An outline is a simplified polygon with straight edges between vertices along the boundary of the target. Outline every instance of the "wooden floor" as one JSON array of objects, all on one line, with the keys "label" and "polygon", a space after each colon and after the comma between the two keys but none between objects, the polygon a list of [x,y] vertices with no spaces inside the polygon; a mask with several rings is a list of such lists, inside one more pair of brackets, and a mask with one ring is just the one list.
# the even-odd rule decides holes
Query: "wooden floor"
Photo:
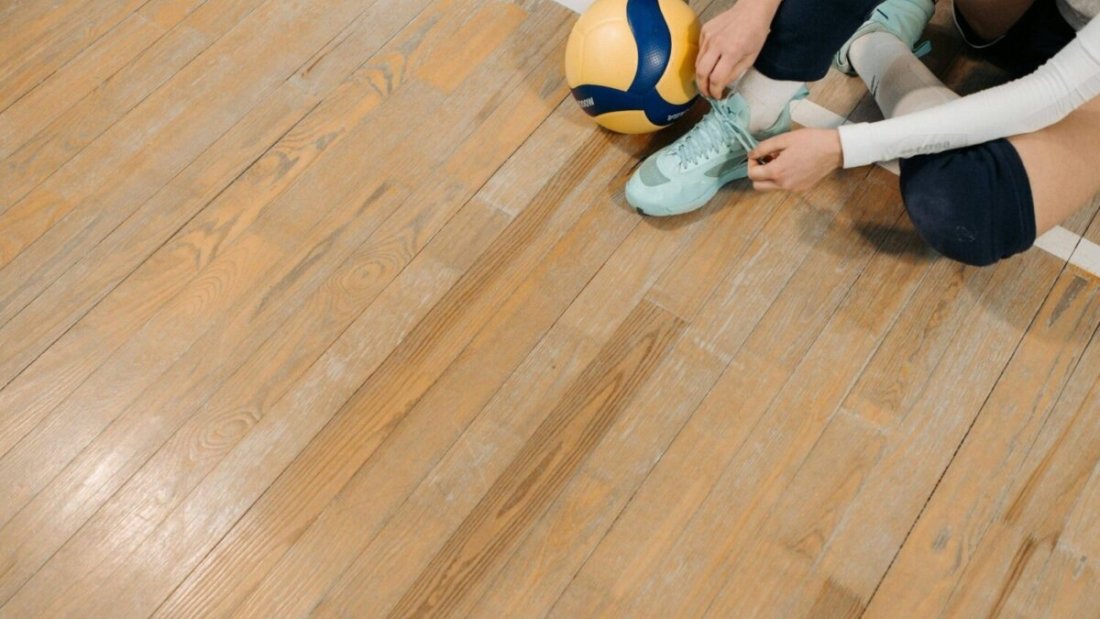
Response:
[{"label": "wooden floor", "polygon": [[[1,617],[419,616],[536,617],[1098,617],[1100,608],[1100,279],[1037,249],[987,269],[963,268],[925,250],[903,213],[894,175],[880,167],[843,171],[805,195],[757,194],[738,182],[698,214],[672,220],[641,219],[625,206],[621,186],[641,157],[674,136],[624,137],[597,131],[567,95],[561,57],[573,14],[549,0],[5,0],[0,7],[0,606]],[[844,115],[874,114],[861,81],[833,74],[814,86],[814,102]],[[950,33],[940,26],[933,66],[962,88],[981,80],[980,64],[954,56]],[[1100,243],[1100,218],[1088,207],[1065,226]],[[705,0],[691,3],[707,16],[729,4]]]}]

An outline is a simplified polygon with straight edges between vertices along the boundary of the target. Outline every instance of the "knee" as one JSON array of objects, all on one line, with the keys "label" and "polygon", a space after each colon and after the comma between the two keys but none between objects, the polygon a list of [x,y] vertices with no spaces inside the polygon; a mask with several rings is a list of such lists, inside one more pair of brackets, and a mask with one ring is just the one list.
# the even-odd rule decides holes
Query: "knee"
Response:
[{"label": "knee", "polygon": [[999,250],[994,228],[988,216],[994,207],[989,196],[984,196],[966,186],[974,180],[966,176],[967,171],[951,152],[937,155],[917,157],[903,162],[902,195],[906,209],[915,228],[926,243],[940,254],[952,260],[972,266],[989,266],[1004,257]]}]

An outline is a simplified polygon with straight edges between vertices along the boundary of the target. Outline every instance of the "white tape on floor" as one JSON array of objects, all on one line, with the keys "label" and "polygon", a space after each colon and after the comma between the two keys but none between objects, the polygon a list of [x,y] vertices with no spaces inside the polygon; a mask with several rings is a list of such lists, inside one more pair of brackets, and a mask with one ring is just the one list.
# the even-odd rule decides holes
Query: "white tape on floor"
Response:
[{"label": "white tape on floor", "polygon": [[590,6],[595,0],[554,0],[558,3],[578,13],[582,12]]},{"label": "white tape on floor", "polygon": [[[1058,226],[1036,239],[1035,246],[1086,271],[1095,276],[1100,277],[1100,246],[1064,228]],[[845,118],[809,100],[802,100],[792,105],[792,117],[798,124],[809,127],[826,128],[835,128],[847,122]],[[558,3],[578,13],[583,12],[595,0],[554,0]],[[896,160],[877,164],[896,175],[901,173]]]}]

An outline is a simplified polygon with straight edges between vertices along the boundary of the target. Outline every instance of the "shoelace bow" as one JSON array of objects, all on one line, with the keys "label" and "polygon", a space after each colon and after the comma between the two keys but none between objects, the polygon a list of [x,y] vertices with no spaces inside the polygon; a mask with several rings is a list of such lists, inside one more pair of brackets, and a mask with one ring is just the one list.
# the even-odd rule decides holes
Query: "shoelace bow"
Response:
[{"label": "shoelace bow", "polygon": [[722,104],[711,100],[711,110],[684,137],[679,144],[677,152],[682,164],[686,163],[692,165],[705,155],[717,152],[724,146],[729,145],[730,137],[748,152],[755,148],[757,141],[738,120],[735,113]]}]

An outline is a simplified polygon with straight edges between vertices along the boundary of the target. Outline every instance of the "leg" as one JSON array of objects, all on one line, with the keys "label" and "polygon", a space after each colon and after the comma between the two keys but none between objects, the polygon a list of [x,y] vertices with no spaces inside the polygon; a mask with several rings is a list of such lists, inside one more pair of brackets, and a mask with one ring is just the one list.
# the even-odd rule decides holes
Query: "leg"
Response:
[{"label": "leg", "polygon": [[1004,36],[1034,4],[1037,0],[954,0],[954,10],[957,16],[962,18],[958,24],[968,42],[974,46],[981,46],[997,40]]},{"label": "leg", "polygon": [[926,243],[945,257],[973,266],[986,266],[1028,249],[1036,238],[1035,212],[1027,172],[1015,148],[1007,141],[1002,139],[974,146],[902,160],[900,184],[904,204],[914,226]]},{"label": "leg", "polygon": [[1100,168],[1100,99],[1094,99],[1059,123],[1037,132],[962,149],[902,161],[901,187],[907,210],[917,229],[930,245],[945,256],[972,265],[983,266],[1025,250],[1033,244],[1035,238],[1062,222],[1100,193],[1100,178],[1095,171]]},{"label": "leg", "polygon": [[922,63],[912,54],[909,46],[889,32],[873,32],[857,39],[850,45],[848,58],[863,80],[886,118],[904,115],[939,105],[959,97],[949,89]]},{"label": "leg", "polygon": [[[917,231],[930,246],[946,257],[969,265],[984,266],[1030,248],[1036,237],[1036,218],[1028,171],[1014,146],[1004,139],[970,147],[902,160],[900,186],[906,209]],[[849,55],[851,62],[871,89],[887,117],[916,112],[956,98],[909,50],[906,44],[886,33],[878,32],[861,37],[852,44]]]},{"label": "leg", "polygon": [[[984,266],[1029,248],[1036,237],[1034,207],[1026,169],[1014,146],[1004,139],[970,147],[901,160],[900,187],[906,209],[915,228],[928,245],[949,259],[975,266]],[[888,34],[875,33],[853,43],[851,57],[854,65],[875,92],[876,100],[887,117],[911,113],[958,98],[948,89],[898,41],[890,43]]]},{"label": "leg", "polygon": [[1056,0],[954,0],[955,22],[964,40],[973,47],[983,49],[988,60],[1016,77],[1030,74],[1076,36],[1074,30],[1061,15]]},{"label": "leg", "polygon": [[828,2],[817,0],[785,0],[780,6],[771,26],[771,32],[753,68],[748,71],[736,87],[748,104],[751,111],[748,128],[753,133],[758,133],[770,127],[782,113],[793,96],[804,87],[805,82],[819,79],[826,74],[833,54],[852,35],[879,0],[835,0]]},{"label": "leg", "polygon": [[1019,154],[1030,181],[1034,204],[1037,232],[1041,234],[1059,224],[1100,193],[1100,129],[1100,99],[1094,99],[1057,124],[1037,132],[1008,139]]},{"label": "leg", "polygon": [[[675,142],[648,157],[627,182],[625,193],[627,202],[643,215],[669,216],[685,213],[702,207],[724,184],[746,176],[748,152],[755,142],[790,129],[790,101],[804,96],[804,82],[824,76],[836,51],[862,24],[865,17],[880,0],[784,0],[772,24],[772,30],[755,66],[743,77],[735,94],[712,103],[712,109],[694,128]],[[928,3],[932,0],[909,0]]]}]

